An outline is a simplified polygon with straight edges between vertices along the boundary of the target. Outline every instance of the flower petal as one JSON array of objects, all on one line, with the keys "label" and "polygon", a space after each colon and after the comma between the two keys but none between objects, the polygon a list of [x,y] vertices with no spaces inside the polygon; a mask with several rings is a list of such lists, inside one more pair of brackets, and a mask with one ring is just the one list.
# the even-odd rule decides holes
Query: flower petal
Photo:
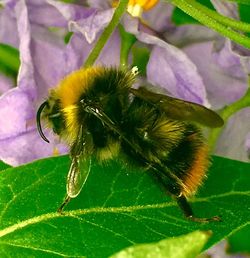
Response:
[{"label": "flower petal", "polygon": [[9,91],[3,95],[0,99],[0,125],[1,123],[0,132],[0,139],[2,140],[7,138],[14,137],[27,131],[27,121],[33,118],[34,110],[31,99],[28,96],[24,91],[18,88]]},{"label": "flower petal", "polygon": [[164,33],[164,37],[166,40],[168,42],[183,49],[184,48],[192,44],[197,44],[209,41],[221,40],[221,36],[216,32],[202,25],[198,25],[197,24],[193,25],[184,25],[176,27],[170,29]]},{"label": "flower petal", "polygon": [[7,5],[4,7],[6,8],[0,9],[0,25],[1,23],[0,30],[0,42],[6,44],[8,44],[14,47],[18,48],[19,42],[19,41],[16,24],[16,19],[14,13],[13,8],[11,8]]},{"label": "flower petal", "polygon": [[166,89],[172,94],[177,97],[182,99],[198,103],[208,106],[208,103],[206,99],[206,93],[204,85],[202,79],[198,73],[195,65],[178,49],[170,45],[164,48],[156,47],[153,48],[147,68],[147,72],[148,80],[154,84],[158,84]]},{"label": "flower petal", "polygon": [[9,89],[13,88],[14,84],[13,86],[13,81],[9,78],[1,74],[0,75],[0,96],[4,93],[8,91]]},{"label": "flower petal", "polygon": [[235,56],[240,59],[240,61],[243,71],[244,69],[245,74],[250,74],[250,50],[243,47],[234,43],[235,42],[230,42],[230,49]]},{"label": "flower petal", "polygon": [[[51,6],[54,10],[56,16],[50,16],[51,20],[54,24],[53,26],[61,26],[61,25],[65,24],[67,27],[67,23],[72,20],[79,20],[85,18],[86,18],[92,14],[95,10],[92,8],[88,8],[80,5],[65,3],[59,2],[61,1],[50,0],[46,0],[47,4],[47,8]],[[40,10],[40,15],[44,17],[44,13],[47,13],[46,10]],[[60,21],[59,17],[58,16],[60,15],[62,19],[63,16],[63,21]],[[48,18],[46,14],[45,20]],[[52,25],[47,24],[47,26],[52,26]],[[45,23],[42,24],[46,25]],[[56,25],[55,22],[57,23]],[[62,24],[59,23],[61,22]]]},{"label": "flower petal", "polygon": [[[67,46],[67,60],[71,60],[68,69],[70,72],[80,68],[84,63],[95,43],[89,44],[88,43],[84,37],[80,34],[75,33],[72,37],[68,45]],[[120,46],[120,41],[119,32],[115,31],[109,39],[98,58],[95,64],[97,64],[109,66],[119,66],[120,48],[117,46]]]},{"label": "flower petal", "polygon": [[246,149],[246,145],[247,135],[249,135],[250,129],[250,108],[246,108],[236,113],[228,122],[225,129],[217,142],[217,146],[214,154],[227,157],[243,161],[249,161],[249,157]]},{"label": "flower petal", "polygon": [[87,0],[88,5],[95,8],[102,10],[105,10],[110,8],[112,6],[109,4],[113,2],[102,0]]},{"label": "flower petal", "polygon": [[36,130],[32,130],[22,135],[18,135],[17,137],[10,138],[8,139],[0,140],[0,157],[4,162],[13,166],[18,166],[18,165],[33,161],[33,160],[42,158],[43,157],[52,156],[54,152],[54,147],[58,148],[60,154],[68,153],[67,147],[62,144],[49,144],[43,141],[39,136]]},{"label": "flower petal", "polygon": [[164,32],[167,30],[168,30],[173,27],[171,19],[173,9],[174,9],[173,5],[166,3],[161,2],[159,1],[156,6],[155,6],[150,10],[146,12],[143,13],[143,22],[144,22],[156,31],[159,32]]},{"label": "flower petal", "polygon": [[154,46],[147,66],[147,73],[148,81],[154,84],[162,87],[168,91],[176,97],[208,106],[210,106],[206,98],[206,94],[205,87],[195,65],[183,51],[159,38],[139,30],[138,20],[132,19],[128,16],[125,17],[124,24],[126,30],[135,35],[140,41]]},{"label": "flower petal", "polygon": [[71,21],[69,24],[69,30],[80,33],[84,36],[89,44],[93,43],[93,42],[96,38],[97,35],[108,25],[112,18],[114,11],[114,9],[107,9],[109,10],[101,11],[97,11],[97,10],[88,17],[77,21]]},{"label": "flower petal", "polygon": [[[247,85],[246,82],[247,79],[245,74],[242,73],[242,67],[237,59],[229,53],[225,54],[220,57],[215,52],[214,45],[213,41],[209,41],[198,44],[192,44],[184,48],[185,52],[189,57],[196,65],[205,83],[207,92],[208,94],[208,98],[213,108],[217,109],[221,108],[230,103],[234,102],[242,96],[246,90]],[[235,68],[235,71],[232,70]]]},{"label": "flower petal", "polygon": [[[233,53],[231,44],[230,40],[223,40],[223,42],[217,42],[212,53],[213,63],[217,64],[224,70],[233,77],[239,78],[246,78],[245,72],[241,64],[240,56]],[[249,54],[250,56],[250,52],[249,50]]]},{"label": "flower petal", "polygon": [[211,0],[211,2],[215,8],[218,12],[225,16],[230,17],[234,19],[239,19],[239,15],[238,8],[236,3],[231,3],[219,0]]},{"label": "flower petal", "polygon": [[249,132],[246,137],[245,146],[246,152],[247,150],[248,160],[250,160],[250,132]]},{"label": "flower petal", "polygon": [[18,77],[18,86],[24,90],[26,89],[33,98],[34,98],[36,94],[35,89],[34,73],[34,69],[32,59],[32,55],[30,51],[31,33],[31,29],[28,16],[28,10],[25,1],[18,1],[15,7],[15,12],[17,19],[17,28],[20,40],[20,44],[19,48],[20,52],[20,56],[21,64]]},{"label": "flower petal", "polygon": [[[44,96],[47,95],[48,88],[52,86],[61,78],[65,75],[65,51],[66,47],[63,42],[63,38],[61,38],[44,28],[30,23],[29,14],[29,9],[25,1],[17,1],[13,8],[17,21],[17,30],[20,42],[20,52],[21,66],[19,71],[17,87],[4,93],[0,99],[0,119],[1,126],[0,130],[1,148],[0,159],[4,160],[12,165],[19,164],[26,161],[30,161],[34,158],[51,155],[51,146],[46,149],[39,148],[34,144],[30,144],[29,137],[32,130],[36,132],[36,137],[41,141],[34,123],[36,112],[36,107]],[[18,143],[21,146],[19,150]],[[6,150],[9,145],[10,149]],[[35,142],[35,138],[31,139]]]}]

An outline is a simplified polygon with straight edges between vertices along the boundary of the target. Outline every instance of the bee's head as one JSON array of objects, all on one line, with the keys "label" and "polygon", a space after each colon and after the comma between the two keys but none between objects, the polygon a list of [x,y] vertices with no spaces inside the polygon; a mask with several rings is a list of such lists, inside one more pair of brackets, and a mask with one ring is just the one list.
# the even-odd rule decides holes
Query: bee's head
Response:
[{"label": "bee's head", "polygon": [[42,103],[38,109],[36,117],[37,127],[38,131],[40,135],[43,140],[49,143],[49,141],[45,135],[44,134],[42,129],[41,120],[46,120],[48,127],[52,128],[54,133],[60,135],[61,132],[64,127],[64,124],[60,110],[59,103],[59,101],[54,99],[55,98],[49,98],[49,99]]}]

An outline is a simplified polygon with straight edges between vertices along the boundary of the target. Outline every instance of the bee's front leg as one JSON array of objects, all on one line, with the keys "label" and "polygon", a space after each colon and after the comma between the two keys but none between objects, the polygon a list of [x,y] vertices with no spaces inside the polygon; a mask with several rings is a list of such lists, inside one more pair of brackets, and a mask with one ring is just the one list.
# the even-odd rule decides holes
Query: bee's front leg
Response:
[{"label": "bee's front leg", "polygon": [[70,202],[71,198],[67,195],[64,201],[60,206],[57,211],[58,213],[62,213],[63,210],[66,205]]}]

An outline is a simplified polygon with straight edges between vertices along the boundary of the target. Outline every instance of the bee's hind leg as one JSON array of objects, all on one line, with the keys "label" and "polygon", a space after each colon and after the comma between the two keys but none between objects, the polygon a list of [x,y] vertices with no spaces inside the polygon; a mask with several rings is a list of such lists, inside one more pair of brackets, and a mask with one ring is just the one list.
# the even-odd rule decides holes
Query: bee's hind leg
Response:
[{"label": "bee's hind leg", "polygon": [[66,205],[70,202],[71,198],[67,195],[64,201],[60,206],[57,211],[58,213],[62,213],[63,210]]},{"label": "bee's hind leg", "polygon": [[194,216],[192,209],[186,198],[186,197],[181,194],[180,196],[176,197],[175,197],[178,204],[187,219],[197,222],[202,222],[200,223],[215,221],[221,221],[221,218],[219,216],[215,216],[210,218],[199,218]]}]

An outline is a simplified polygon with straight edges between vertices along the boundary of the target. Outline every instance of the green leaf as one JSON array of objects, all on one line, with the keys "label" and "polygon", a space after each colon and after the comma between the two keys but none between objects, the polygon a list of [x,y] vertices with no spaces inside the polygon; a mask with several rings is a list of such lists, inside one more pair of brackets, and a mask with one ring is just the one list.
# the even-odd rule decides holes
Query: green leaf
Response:
[{"label": "green leaf", "polygon": [[200,24],[197,20],[185,13],[180,9],[176,7],[175,7],[173,11],[171,19],[174,24],[177,25],[194,24]]},{"label": "green leaf", "polygon": [[73,35],[73,32],[69,32],[65,35],[64,40],[65,44],[68,44],[70,40]]},{"label": "green leaf", "polygon": [[20,65],[19,55],[19,51],[11,46],[9,45],[4,44],[0,43],[0,66],[1,70],[6,71],[4,70],[9,70],[13,72],[17,73]]},{"label": "green leaf", "polygon": [[250,0],[227,0],[231,2],[237,2],[235,3],[241,4],[250,5]]},{"label": "green leaf", "polygon": [[111,256],[110,258],[138,258],[151,257],[164,258],[168,257],[183,258],[192,258],[197,256],[201,251],[204,245],[207,241],[209,237],[210,233],[208,232],[196,231],[186,235],[165,239],[160,241],[156,243],[143,244],[135,245],[131,247],[125,249],[116,254]]},{"label": "green leaf", "polygon": [[249,14],[250,10],[250,6],[243,5],[239,5],[239,11],[240,17],[242,21],[250,23],[250,18]]},{"label": "green leaf", "polygon": [[[250,6],[245,5],[243,5],[239,4],[238,8],[239,10],[240,18],[241,20],[250,24],[250,14],[249,16],[250,10]],[[249,36],[247,37],[250,37],[250,33],[245,33]],[[250,0],[246,0],[249,1],[249,5],[250,5]]]},{"label": "green leaf", "polygon": [[238,231],[233,234],[228,240],[229,244],[229,250],[227,251],[234,253],[246,253],[250,254],[249,235],[250,237],[250,224],[247,225]]},{"label": "green leaf", "polygon": [[[228,23],[232,24],[232,21],[231,21],[226,18],[222,18],[223,22],[219,21],[220,19],[221,21],[221,15],[218,15],[217,12],[213,11],[201,4],[195,0],[171,0],[171,3],[189,15],[196,19],[201,23],[207,27],[212,29],[224,36],[241,45],[247,48],[250,48],[250,38],[234,30],[235,27],[226,25]],[[243,26],[248,29],[248,23]],[[239,23],[236,22],[236,27],[238,27],[239,27]]]},{"label": "green leaf", "polygon": [[93,164],[91,173],[80,195],[69,203],[65,210],[63,215],[56,213],[57,209],[65,197],[65,182],[71,160],[66,156],[42,160],[16,168],[10,168],[0,173],[0,257],[58,257],[62,256],[77,257],[107,257],[122,249],[135,244],[155,242],[170,237],[182,235],[197,230],[211,230],[213,234],[205,248],[207,248],[229,235],[248,224],[250,219],[249,209],[250,197],[249,185],[250,181],[249,171],[250,164],[214,157],[213,164],[210,169],[209,177],[197,197],[191,200],[191,204],[197,216],[206,217],[221,215],[223,222],[215,222],[202,224],[189,221],[184,218],[175,201],[171,200],[151,177],[142,171],[137,172],[128,170],[115,161],[103,165]]},{"label": "green leaf", "polygon": [[133,58],[133,62],[132,67],[135,66],[137,66],[139,70],[140,74],[145,75],[146,75],[146,70],[147,64],[149,60],[150,54],[149,50],[145,47],[139,46],[141,47],[139,47],[135,45],[132,49]]},{"label": "green leaf", "polygon": [[0,171],[4,170],[11,167],[11,166],[4,163],[5,162],[0,161]]},{"label": "green leaf", "polygon": [[[180,9],[176,7],[173,12],[172,16],[172,20],[176,25],[191,24],[200,24],[197,20],[187,14]],[[200,0],[197,2],[199,2],[208,7],[214,10],[214,8],[210,1],[211,0]]]}]

